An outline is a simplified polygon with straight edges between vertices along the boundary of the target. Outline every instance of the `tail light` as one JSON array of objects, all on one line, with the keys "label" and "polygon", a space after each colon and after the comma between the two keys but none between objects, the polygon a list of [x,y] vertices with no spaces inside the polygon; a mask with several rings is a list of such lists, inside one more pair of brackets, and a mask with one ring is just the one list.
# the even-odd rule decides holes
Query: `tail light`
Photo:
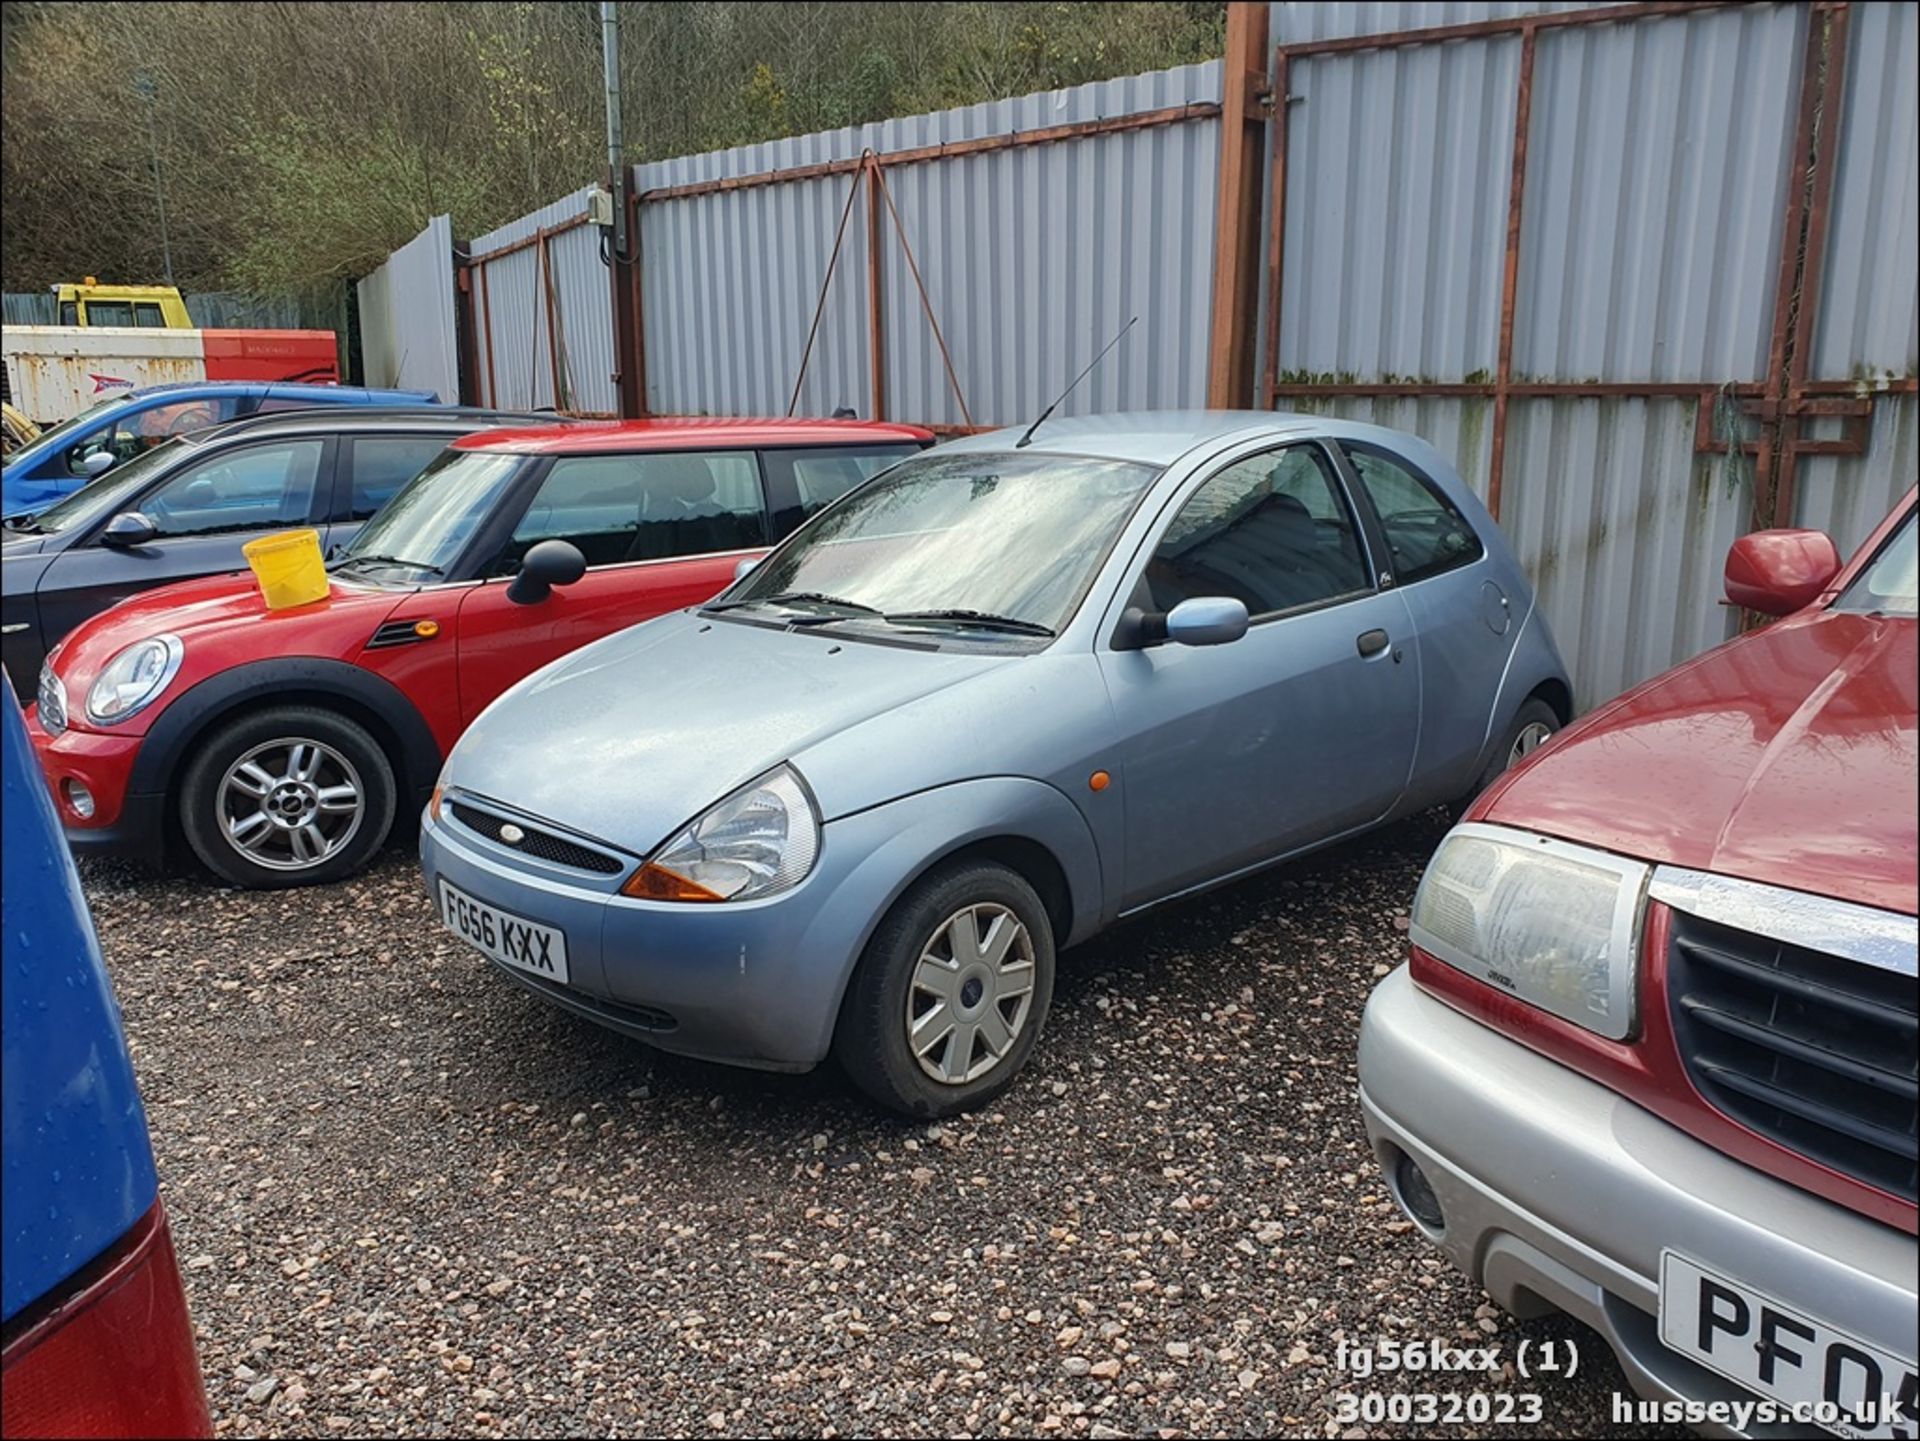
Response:
[{"label": "tail light", "polygon": [[211,1425],[179,1271],[162,1206],[157,1202],[119,1243],[73,1276],[55,1295],[32,1306],[8,1323],[0,1370],[0,1431],[7,1438],[210,1437]]}]

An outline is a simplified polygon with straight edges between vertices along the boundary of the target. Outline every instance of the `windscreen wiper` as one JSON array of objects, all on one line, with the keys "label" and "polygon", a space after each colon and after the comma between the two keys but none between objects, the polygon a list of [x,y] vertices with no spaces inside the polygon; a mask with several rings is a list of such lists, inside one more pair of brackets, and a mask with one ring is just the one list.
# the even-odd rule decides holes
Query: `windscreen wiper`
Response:
[{"label": "windscreen wiper", "polygon": [[0,519],[0,525],[9,530],[24,534],[44,534],[44,530],[33,516],[26,514],[22,514]]},{"label": "windscreen wiper", "polygon": [[[737,599],[707,605],[701,609],[716,613],[749,606],[770,605],[808,604],[834,607],[849,614],[878,616],[882,613],[876,608],[857,602],[819,592],[784,592],[769,596]],[[819,620],[842,619],[846,616],[822,616]]]},{"label": "windscreen wiper", "polygon": [[888,613],[883,618],[890,623],[927,623],[950,622],[978,628],[1049,638],[1056,636],[1054,629],[1039,623],[965,608],[948,608]]},{"label": "windscreen wiper", "polygon": [[333,563],[329,568],[343,570],[358,564],[386,564],[423,570],[437,576],[445,576],[444,568],[429,563],[389,556],[371,555],[350,555]]}]

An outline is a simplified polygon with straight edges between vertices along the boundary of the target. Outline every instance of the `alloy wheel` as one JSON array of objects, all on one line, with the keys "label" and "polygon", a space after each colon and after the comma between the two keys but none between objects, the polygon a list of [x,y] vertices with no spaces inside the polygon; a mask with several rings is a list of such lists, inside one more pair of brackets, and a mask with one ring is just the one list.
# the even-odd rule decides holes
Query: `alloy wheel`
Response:
[{"label": "alloy wheel", "polygon": [[271,740],[245,751],[224,773],[216,800],[221,834],[238,854],[253,864],[279,871],[299,871],[321,864],[349,843],[360,827],[368,804],[361,777],[349,760],[333,747],[308,738],[290,737]]}]

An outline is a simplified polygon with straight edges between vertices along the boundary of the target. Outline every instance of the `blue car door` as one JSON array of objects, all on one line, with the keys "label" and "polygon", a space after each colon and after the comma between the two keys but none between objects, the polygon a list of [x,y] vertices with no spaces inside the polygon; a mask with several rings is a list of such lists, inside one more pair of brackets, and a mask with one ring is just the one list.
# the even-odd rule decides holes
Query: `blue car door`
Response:
[{"label": "blue car door", "polygon": [[1129,603],[1161,613],[1190,598],[1228,596],[1245,602],[1253,623],[1240,641],[1203,648],[1165,642],[1138,649],[1104,648],[1100,661],[1123,735],[1119,784],[1126,816],[1122,910],[1130,910],[1368,824],[1387,815],[1406,789],[1419,734],[1420,656],[1406,605],[1391,588],[1382,588],[1334,460],[1318,443],[1302,442],[1233,459],[1187,490],[1137,566]]}]

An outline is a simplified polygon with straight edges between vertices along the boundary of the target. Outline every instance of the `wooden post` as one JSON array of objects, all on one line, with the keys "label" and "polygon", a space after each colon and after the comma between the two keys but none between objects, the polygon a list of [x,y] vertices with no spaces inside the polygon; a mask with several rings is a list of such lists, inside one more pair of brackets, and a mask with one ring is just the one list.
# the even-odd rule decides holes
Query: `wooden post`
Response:
[{"label": "wooden post", "polygon": [[1226,48],[1222,76],[1221,137],[1214,264],[1214,281],[1208,377],[1208,405],[1219,409],[1249,406],[1253,397],[1263,142],[1266,118],[1269,6],[1237,0],[1227,6]]}]

